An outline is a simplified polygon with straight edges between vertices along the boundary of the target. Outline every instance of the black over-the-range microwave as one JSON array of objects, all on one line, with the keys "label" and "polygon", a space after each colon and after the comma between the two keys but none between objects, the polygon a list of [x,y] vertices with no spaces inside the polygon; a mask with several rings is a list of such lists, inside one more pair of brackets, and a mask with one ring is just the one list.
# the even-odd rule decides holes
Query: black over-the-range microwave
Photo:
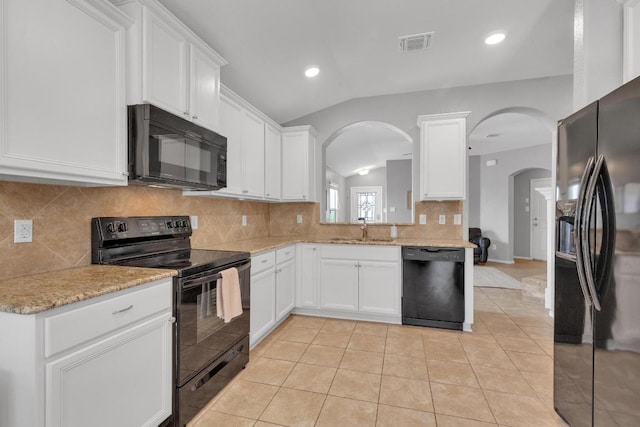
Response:
[{"label": "black over-the-range microwave", "polygon": [[140,104],[128,106],[129,183],[143,185],[198,190],[216,190],[226,187],[226,168],[227,138],[150,104]]}]

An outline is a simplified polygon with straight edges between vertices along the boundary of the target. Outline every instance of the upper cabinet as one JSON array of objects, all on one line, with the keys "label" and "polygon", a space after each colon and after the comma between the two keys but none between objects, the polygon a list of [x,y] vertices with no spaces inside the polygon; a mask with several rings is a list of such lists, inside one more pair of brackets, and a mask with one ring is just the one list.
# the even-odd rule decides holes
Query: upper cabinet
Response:
[{"label": "upper cabinet", "polygon": [[310,126],[298,126],[294,127],[283,128],[282,135],[282,200],[287,201],[315,201],[315,152],[316,132],[314,128]]},{"label": "upper cabinet", "polygon": [[281,131],[277,128],[271,125],[265,123],[265,199],[279,200],[281,196],[282,170],[282,154]]},{"label": "upper cabinet", "polygon": [[219,132],[220,96],[220,67],[228,63],[210,47],[155,0],[126,0],[116,2],[120,8],[136,21],[128,34],[129,59],[128,64],[128,77],[129,85],[127,102],[131,104],[150,103],[202,126]]},{"label": "upper cabinet", "polygon": [[467,165],[466,120],[469,112],[461,112],[459,113],[452,113],[418,116],[418,124],[420,131],[420,201],[435,200],[462,200],[466,198]]},{"label": "upper cabinet", "polygon": [[126,31],[133,22],[108,2],[100,2],[85,0],[0,0],[0,178],[7,179],[87,185],[123,185],[127,184],[125,47]]}]

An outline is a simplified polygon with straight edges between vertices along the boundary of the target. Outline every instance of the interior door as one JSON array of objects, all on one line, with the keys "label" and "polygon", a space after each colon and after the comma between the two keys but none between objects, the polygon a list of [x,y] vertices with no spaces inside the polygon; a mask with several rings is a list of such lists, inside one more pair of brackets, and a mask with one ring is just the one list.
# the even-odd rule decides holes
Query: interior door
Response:
[{"label": "interior door", "polygon": [[382,197],[382,187],[378,186],[366,186],[364,187],[351,187],[351,222],[358,222],[360,218],[365,218],[366,223],[375,223],[384,222],[382,215],[382,206],[383,202]]},{"label": "interior door", "polygon": [[546,198],[539,192],[535,188],[543,188],[551,186],[551,180],[547,178],[545,179],[532,179],[530,183],[530,195],[531,205],[530,216],[531,250],[530,252],[533,259],[546,261],[547,257],[547,217]]}]

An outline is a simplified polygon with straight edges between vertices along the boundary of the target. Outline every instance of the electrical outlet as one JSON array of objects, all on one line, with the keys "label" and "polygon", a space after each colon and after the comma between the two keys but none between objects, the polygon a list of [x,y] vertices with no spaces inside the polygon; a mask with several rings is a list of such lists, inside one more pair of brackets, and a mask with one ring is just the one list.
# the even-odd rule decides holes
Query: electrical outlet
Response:
[{"label": "electrical outlet", "polygon": [[442,225],[446,224],[446,216],[444,215],[439,215],[439,224]]},{"label": "electrical outlet", "polygon": [[32,242],[32,220],[14,220],[14,243],[23,243]]},{"label": "electrical outlet", "polygon": [[461,225],[461,214],[454,214],[454,225]]},{"label": "electrical outlet", "polygon": [[247,226],[247,217],[246,215],[242,215],[242,226]]},{"label": "electrical outlet", "polygon": [[492,246],[491,244],[492,250],[497,250],[497,246],[496,244],[492,244]]},{"label": "electrical outlet", "polygon": [[298,224],[302,224],[303,223],[303,219],[301,214],[298,214],[296,218],[296,220]]},{"label": "electrical outlet", "polygon": [[425,214],[420,214],[419,217],[419,224],[424,225],[428,224],[427,223],[427,215]]},{"label": "electrical outlet", "polygon": [[194,230],[198,229],[198,217],[194,215],[190,216],[190,221],[192,230]]}]

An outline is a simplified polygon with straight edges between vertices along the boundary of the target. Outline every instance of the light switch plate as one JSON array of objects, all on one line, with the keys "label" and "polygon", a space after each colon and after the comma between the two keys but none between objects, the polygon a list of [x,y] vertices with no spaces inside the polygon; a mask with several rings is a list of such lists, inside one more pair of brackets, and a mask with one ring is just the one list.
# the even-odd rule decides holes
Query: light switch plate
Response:
[{"label": "light switch plate", "polygon": [[446,216],[444,215],[439,215],[439,223],[440,225],[444,225],[446,222]]},{"label": "light switch plate", "polygon": [[25,243],[32,242],[32,233],[33,229],[32,220],[14,220],[14,243]]},{"label": "light switch plate", "polygon": [[246,215],[242,215],[242,226],[247,226],[247,217]]},{"label": "light switch plate", "polygon": [[419,224],[424,225],[426,225],[427,221],[427,215],[425,214],[420,214],[419,217]]},{"label": "light switch plate", "polygon": [[296,220],[298,224],[302,224],[303,223],[303,219],[301,214],[298,214],[296,218]]},{"label": "light switch plate", "polygon": [[190,221],[192,230],[194,230],[198,229],[198,217],[194,215],[190,216]]},{"label": "light switch plate", "polygon": [[525,212],[529,212],[530,210],[529,206],[525,206]]},{"label": "light switch plate", "polygon": [[461,225],[461,214],[454,214],[454,225]]}]

